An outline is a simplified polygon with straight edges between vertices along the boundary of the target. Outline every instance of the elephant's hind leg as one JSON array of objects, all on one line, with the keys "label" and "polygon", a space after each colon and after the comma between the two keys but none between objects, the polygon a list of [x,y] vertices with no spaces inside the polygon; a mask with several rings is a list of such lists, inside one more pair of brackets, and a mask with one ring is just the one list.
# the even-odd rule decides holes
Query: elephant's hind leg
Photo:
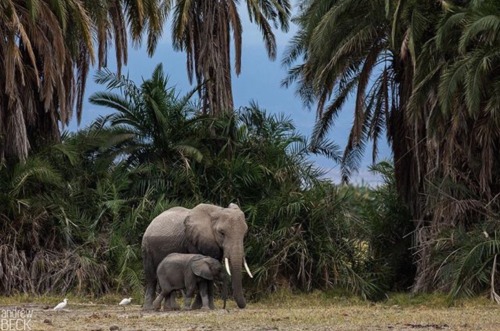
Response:
[{"label": "elephant's hind leg", "polygon": [[196,284],[190,284],[188,285],[190,286],[186,287],[186,291],[184,295],[184,305],[185,309],[200,309],[198,308],[193,308],[191,305],[192,299],[195,294],[196,286]]},{"label": "elephant's hind leg", "polygon": [[160,310],[161,308],[161,304],[165,296],[165,292],[163,290],[157,297],[154,301],[152,305],[152,309],[156,310]]},{"label": "elephant's hind leg", "polygon": [[172,291],[166,299],[166,302],[171,310],[179,310],[180,308],[176,301],[177,292],[176,291]]},{"label": "elephant's hind leg", "polygon": [[143,259],[145,282],[145,298],[143,308],[143,310],[150,310],[154,309],[153,300],[156,294],[157,281],[156,268],[154,264],[153,259],[151,255],[148,251],[143,248],[142,255],[143,255]]},{"label": "elephant's hind leg", "polygon": [[194,309],[198,309],[202,308],[203,304],[202,302],[202,298],[200,294],[201,293],[197,293],[195,297],[195,299],[193,303],[192,304],[191,308]]}]

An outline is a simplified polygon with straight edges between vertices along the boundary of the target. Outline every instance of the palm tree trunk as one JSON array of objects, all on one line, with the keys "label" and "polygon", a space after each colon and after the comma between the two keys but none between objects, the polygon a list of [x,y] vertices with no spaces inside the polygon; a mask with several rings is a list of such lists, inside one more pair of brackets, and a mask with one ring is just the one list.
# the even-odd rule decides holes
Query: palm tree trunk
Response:
[{"label": "palm tree trunk", "polygon": [[38,102],[35,117],[33,123],[28,123],[27,128],[29,142],[32,150],[37,151],[46,146],[60,142],[61,137],[59,127],[59,123],[56,111],[47,112],[41,102]]},{"label": "palm tree trunk", "polygon": [[428,163],[432,156],[437,153],[431,145],[427,144],[426,109],[423,105],[417,114],[412,114],[407,107],[413,88],[413,67],[409,58],[399,63],[399,106],[392,110],[388,127],[389,135],[392,139],[392,149],[394,157],[394,164],[397,189],[400,196],[409,208],[415,228],[415,256],[416,272],[412,292],[427,292],[431,287],[433,275],[429,266],[431,259],[431,250],[428,244],[432,238],[429,228],[431,216],[428,215],[429,209],[424,198],[425,189],[424,180],[428,173]]},{"label": "palm tree trunk", "polygon": [[2,103],[2,111],[0,111],[0,164],[4,162],[8,165],[14,164],[20,161],[24,162],[27,158],[30,145],[27,135],[27,130],[24,115],[22,109],[22,105],[16,100],[11,100],[9,108],[5,99]]},{"label": "palm tree trunk", "polygon": [[201,33],[198,34],[198,42],[201,47],[198,55],[198,59],[203,75],[198,77],[198,80],[204,79],[206,84],[202,95],[203,101],[203,112],[218,116],[227,112],[232,112],[233,108],[233,101],[231,77],[230,48],[230,40],[229,23],[224,5],[224,1],[203,1],[200,5],[203,19],[200,23],[200,29]]}]

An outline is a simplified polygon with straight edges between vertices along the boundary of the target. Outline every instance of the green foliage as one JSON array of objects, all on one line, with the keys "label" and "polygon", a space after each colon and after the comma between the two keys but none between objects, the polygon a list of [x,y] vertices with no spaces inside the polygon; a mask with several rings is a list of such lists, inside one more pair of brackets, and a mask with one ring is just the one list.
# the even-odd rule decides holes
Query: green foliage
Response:
[{"label": "green foliage", "polygon": [[153,201],[150,190],[143,196],[128,196],[132,183],[131,172],[116,160],[116,145],[110,145],[110,133],[94,125],[75,134],[63,134],[63,142],[30,157],[25,164],[20,163],[11,169],[5,168],[0,170],[1,185],[7,189],[1,192],[0,225],[4,234],[0,243],[0,257],[3,268],[0,277],[2,281],[1,293],[12,294],[17,292],[38,293],[54,292],[64,293],[70,290],[97,295],[113,290],[141,293],[142,266],[140,260],[140,245],[141,233],[150,220],[168,206],[166,201]]},{"label": "green foliage", "polygon": [[496,292],[500,283],[497,272],[498,268],[497,256],[500,252],[500,241],[498,225],[496,221],[492,221],[490,226],[486,228],[476,228],[466,232],[463,228],[453,229],[442,234],[439,240],[434,247],[434,263],[440,263],[435,279],[439,287],[449,293],[449,297],[452,301],[460,297],[471,297],[489,291],[490,298],[498,302],[499,298]]},{"label": "green foliage", "polygon": [[[126,53],[125,20],[130,23],[133,41],[138,41],[144,26],[149,30],[148,52],[155,48],[165,15],[175,8],[152,1],[143,6],[125,8],[126,16],[108,15],[117,6],[84,6],[89,12],[66,16],[64,5],[39,10],[46,2],[28,2],[28,16],[6,10],[5,38],[16,51],[25,47],[27,52],[20,61],[0,61],[8,75],[0,77],[4,83],[0,135],[0,292],[5,294],[77,291],[100,295],[111,290],[141,294],[140,239],[150,219],[169,207],[180,204],[189,207],[203,201],[223,205],[236,202],[244,209],[250,224],[248,259],[256,270],[255,296],[283,287],[307,291],[319,288],[351,291],[369,299],[382,299],[386,291],[406,289],[415,277],[414,290],[444,289],[454,299],[487,291],[498,302],[497,257],[500,249],[498,219],[499,214],[500,76],[500,1],[317,0],[301,2],[296,22],[300,27],[282,61],[290,68],[285,87],[295,81],[306,106],[317,105],[317,122],[310,140],[297,132],[289,117],[268,114],[254,103],[233,113],[229,76],[228,38],[197,40],[209,48],[195,47],[186,28],[197,22],[227,32],[231,25],[236,49],[236,73],[240,68],[241,28],[237,11],[228,11],[223,2],[184,2],[174,10],[174,45],[187,50],[189,76],[195,76],[201,85],[182,97],[171,87],[161,65],[139,85],[124,76],[100,70],[95,79],[108,90],[91,95],[91,103],[117,111],[74,134],[63,133],[59,144],[45,145],[49,141],[59,141],[58,120],[67,123],[73,103],[80,115],[86,74],[91,53],[92,25],[98,30],[99,63],[104,62],[108,37],[115,36],[119,69]],[[342,178],[347,180],[359,164],[367,143],[372,142],[375,161],[378,142],[385,133],[392,147],[395,168],[384,162],[372,168],[383,175],[385,183],[375,189],[333,186],[308,159],[311,153],[323,154],[341,165]],[[247,2],[249,11],[262,30],[269,56],[276,57],[275,41],[268,22],[288,28],[289,2]],[[352,95],[354,99],[354,120],[344,153],[325,136]],[[49,22],[54,29],[45,29],[59,47],[45,48],[31,33]],[[199,13],[217,8],[232,20],[207,19]],[[17,74],[16,68],[34,68],[34,74],[6,80],[10,74]],[[197,91],[204,101],[203,107],[191,100]],[[202,49],[211,49],[210,56],[194,57]],[[113,33],[101,33],[111,18]],[[64,56],[48,62],[55,49]],[[206,116],[210,110],[218,117]]]},{"label": "green foliage", "polygon": [[267,197],[257,204],[248,212],[251,231],[248,255],[257,266],[256,288],[260,291],[273,291],[281,287],[310,291],[317,288],[327,289],[340,287],[369,299],[376,299],[382,294],[381,289],[376,283],[377,275],[367,268],[366,248],[360,240],[357,231],[356,219],[350,213],[350,203],[352,199],[352,190],[337,187],[329,182],[318,182],[314,187],[304,190],[289,191],[285,194]]},{"label": "green foliage", "polygon": [[361,222],[362,230],[366,235],[373,270],[380,273],[379,286],[389,291],[403,291],[411,287],[415,274],[415,270],[412,255],[414,225],[410,217],[408,209],[398,196],[397,192],[393,166],[387,162],[381,162],[371,167],[371,171],[382,175],[384,181],[382,185],[370,190],[359,197],[359,215]]},{"label": "green foliage", "polygon": [[[433,246],[452,228],[463,225],[465,231],[488,222],[491,213],[498,215],[500,143],[499,126],[500,6],[498,1],[342,0],[316,0],[302,2],[295,20],[299,28],[284,57],[284,63],[290,70],[283,84],[288,87],[294,81],[306,106],[317,105],[317,118],[313,136],[314,143],[321,142],[333,126],[340,110],[352,99],[353,123],[341,164],[342,176],[347,179],[358,164],[368,142],[373,142],[373,161],[377,154],[377,143],[385,132],[392,150],[398,195],[408,207],[415,224],[416,273],[413,291],[428,291],[434,289]],[[403,217],[395,222],[394,228],[377,210],[367,211],[375,216],[370,224],[374,233],[380,232],[379,256],[397,237],[413,229]],[[405,253],[409,238],[398,242]],[[389,260],[409,259],[409,256],[393,257]],[[395,265],[381,263],[392,270]],[[389,199],[385,207],[394,203]]]},{"label": "green foliage", "polygon": [[[140,247],[143,232],[151,220],[164,210],[175,205],[192,206],[203,201],[225,206],[232,202],[238,203],[246,214],[250,229],[247,241],[247,259],[255,271],[256,281],[246,285],[252,297],[257,297],[284,287],[302,291],[337,288],[371,299],[384,298],[384,270],[373,267],[384,258],[388,261],[397,260],[392,256],[382,256],[389,250],[377,241],[377,232],[389,229],[389,214],[399,212],[392,191],[373,195],[378,202],[388,203],[387,208],[378,214],[382,224],[369,235],[362,217],[365,201],[356,196],[357,188],[337,186],[323,178],[324,173],[315,167],[309,159],[311,148],[308,139],[297,132],[291,120],[283,115],[268,114],[254,103],[233,113],[213,118],[200,113],[188,101],[192,94],[178,98],[159,65],[152,75],[139,86],[122,76],[100,71],[96,79],[119,93],[101,92],[90,97],[93,103],[114,108],[116,112],[75,133],[63,135],[62,143],[32,156],[26,164],[10,169],[2,169],[0,178],[10,190],[2,196],[2,224],[7,234],[0,259],[16,255],[21,263],[12,267],[22,271],[16,276],[11,268],[1,275],[6,282],[1,292],[12,295],[15,291],[35,293],[74,291],[98,296],[111,290],[139,297],[142,292],[142,269]],[[315,152],[340,161],[339,148],[331,142],[324,140],[314,146]],[[26,222],[42,215],[31,231],[26,231]],[[38,275],[39,282],[32,285],[29,273]]]},{"label": "green foliage", "polygon": [[91,103],[117,110],[114,114],[102,119],[99,123],[102,127],[106,127],[115,137],[114,141],[119,141],[122,136],[124,146],[118,146],[126,157],[127,163],[136,166],[146,163],[155,163],[162,160],[171,163],[183,163],[187,158],[198,162],[204,157],[198,149],[191,141],[197,122],[192,119],[197,108],[189,102],[195,90],[180,98],[174,88],[168,86],[168,78],[164,73],[161,63],[154,70],[150,79],[146,80],[139,86],[124,76],[114,74],[106,70],[100,71],[96,74],[96,82],[107,85],[108,90],[118,90],[119,94],[111,92],[97,92],[90,97]]}]

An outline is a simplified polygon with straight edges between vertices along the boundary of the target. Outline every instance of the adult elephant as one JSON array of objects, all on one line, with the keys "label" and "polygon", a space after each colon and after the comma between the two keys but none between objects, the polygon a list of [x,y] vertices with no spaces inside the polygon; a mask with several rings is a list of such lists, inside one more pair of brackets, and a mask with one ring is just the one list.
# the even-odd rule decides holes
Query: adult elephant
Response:
[{"label": "adult elephant", "polygon": [[232,203],[226,208],[210,204],[200,204],[191,209],[180,207],[174,207],[157,216],[150,224],[143,235],[142,250],[146,286],[145,291],[145,300],[143,309],[148,310],[153,309],[153,302],[156,292],[157,278],[156,273],[158,264],[170,253],[189,253],[206,255],[225,262],[227,272],[231,275],[231,279],[234,298],[239,308],[244,308],[246,304],[242,288],[242,266],[244,265],[250,276],[252,276],[245,260],[244,247],[244,238],[248,229],[244,214],[236,204]]}]

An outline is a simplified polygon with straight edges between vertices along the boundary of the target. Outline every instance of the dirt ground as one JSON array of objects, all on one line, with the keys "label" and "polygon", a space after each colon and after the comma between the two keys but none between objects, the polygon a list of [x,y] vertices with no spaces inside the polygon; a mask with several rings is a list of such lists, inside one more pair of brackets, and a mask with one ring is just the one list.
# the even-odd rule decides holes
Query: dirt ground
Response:
[{"label": "dirt ground", "polygon": [[42,331],[67,330],[92,330],[96,331],[131,330],[197,330],[201,331],[218,330],[492,330],[500,330],[500,306],[493,304],[489,305],[453,307],[427,307],[422,305],[407,307],[395,305],[362,303],[354,304],[341,304],[333,302],[329,304],[304,302],[308,305],[303,307],[300,301],[288,306],[282,303],[263,303],[255,304],[249,303],[246,309],[240,310],[230,303],[227,309],[218,309],[210,311],[143,312],[139,305],[127,306],[125,310],[117,305],[105,304],[72,304],[71,300],[64,311],[52,311],[52,305],[46,304],[26,303],[19,305],[0,305],[0,330],[38,330]]}]

